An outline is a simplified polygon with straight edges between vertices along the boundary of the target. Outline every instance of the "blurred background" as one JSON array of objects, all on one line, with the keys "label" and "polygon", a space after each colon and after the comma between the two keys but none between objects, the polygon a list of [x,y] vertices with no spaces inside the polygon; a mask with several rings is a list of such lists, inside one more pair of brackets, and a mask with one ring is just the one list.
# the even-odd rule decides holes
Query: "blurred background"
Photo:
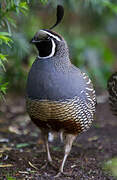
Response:
[{"label": "blurred background", "polygon": [[0,93],[1,97],[5,92],[7,88],[7,92],[16,92],[25,94],[25,90],[27,74],[31,65],[35,59],[37,55],[36,49],[29,42],[30,40],[38,30],[44,28],[48,28],[53,25],[56,20],[56,7],[58,3],[63,5],[65,9],[65,15],[60,25],[57,26],[54,30],[61,34],[67,42],[70,50],[70,57],[73,63],[83,71],[88,73],[93,82],[97,92],[101,92],[105,90],[107,85],[107,80],[112,73],[116,71],[117,67],[117,60],[116,62],[117,54],[117,1],[115,0],[66,0],[62,1],[52,0],[23,0],[1,0],[0,3]]}]

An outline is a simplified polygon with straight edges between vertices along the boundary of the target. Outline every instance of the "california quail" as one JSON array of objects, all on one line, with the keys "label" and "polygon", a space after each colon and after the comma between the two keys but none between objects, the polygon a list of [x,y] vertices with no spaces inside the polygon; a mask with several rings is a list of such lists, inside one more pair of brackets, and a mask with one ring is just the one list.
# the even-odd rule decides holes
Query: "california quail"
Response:
[{"label": "california quail", "polygon": [[108,81],[107,86],[109,94],[109,101],[111,109],[114,115],[117,115],[117,72],[116,72],[112,74]]},{"label": "california quail", "polygon": [[[27,106],[27,110],[31,119],[41,130],[44,140],[46,148],[48,161],[52,163],[52,159],[50,155],[48,143],[48,132],[62,132],[65,136],[65,152],[63,160],[59,170],[61,174],[63,171],[64,164],[72,146],[72,144],[77,135],[84,131],[88,130],[91,125],[94,118],[96,101],[96,98],[94,89],[90,79],[86,74],[82,72],[70,62],[68,49],[67,44],[63,37],[56,33],[51,30],[45,29],[41,29],[36,33],[31,42],[35,44],[35,45],[38,50],[39,54],[32,66],[29,73],[27,83],[27,96],[26,100]],[[62,6],[58,6],[57,11],[57,21],[56,25],[59,23],[63,16],[63,10]]]}]

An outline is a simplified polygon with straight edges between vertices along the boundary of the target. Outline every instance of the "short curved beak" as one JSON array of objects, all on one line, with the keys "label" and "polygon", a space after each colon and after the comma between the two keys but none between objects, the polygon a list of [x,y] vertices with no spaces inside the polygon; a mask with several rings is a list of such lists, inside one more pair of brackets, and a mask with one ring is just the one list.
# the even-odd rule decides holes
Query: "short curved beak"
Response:
[{"label": "short curved beak", "polygon": [[33,44],[34,43],[36,42],[33,37],[29,42]]},{"label": "short curved beak", "polygon": [[33,43],[37,43],[41,41],[41,39],[36,40],[38,39],[35,40],[35,38],[32,38],[30,41],[30,43],[35,44]]}]

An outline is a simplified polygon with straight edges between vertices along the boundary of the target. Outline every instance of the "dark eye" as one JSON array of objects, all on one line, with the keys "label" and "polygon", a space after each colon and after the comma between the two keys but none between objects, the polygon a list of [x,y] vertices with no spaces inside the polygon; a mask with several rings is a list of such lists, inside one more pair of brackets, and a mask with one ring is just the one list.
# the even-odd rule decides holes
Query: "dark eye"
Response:
[{"label": "dark eye", "polygon": [[39,56],[41,57],[45,57],[50,55],[52,50],[52,42],[50,38],[48,38],[46,39],[36,43],[36,47],[38,48],[39,52]]}]

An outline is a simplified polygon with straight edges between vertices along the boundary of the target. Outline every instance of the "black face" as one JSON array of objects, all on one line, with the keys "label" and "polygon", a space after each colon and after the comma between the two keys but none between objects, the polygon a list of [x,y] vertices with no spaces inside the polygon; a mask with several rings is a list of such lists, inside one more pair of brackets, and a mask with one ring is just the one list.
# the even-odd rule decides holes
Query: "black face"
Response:
[{"label": "black face", "polygon": [[46,39],[44,40],[40,40],[39,42],[35,42],[35,44],[39,52],[39,56],[41,57],[45,57],[50,55],[52,51],[52,43],[51,39]]}]

